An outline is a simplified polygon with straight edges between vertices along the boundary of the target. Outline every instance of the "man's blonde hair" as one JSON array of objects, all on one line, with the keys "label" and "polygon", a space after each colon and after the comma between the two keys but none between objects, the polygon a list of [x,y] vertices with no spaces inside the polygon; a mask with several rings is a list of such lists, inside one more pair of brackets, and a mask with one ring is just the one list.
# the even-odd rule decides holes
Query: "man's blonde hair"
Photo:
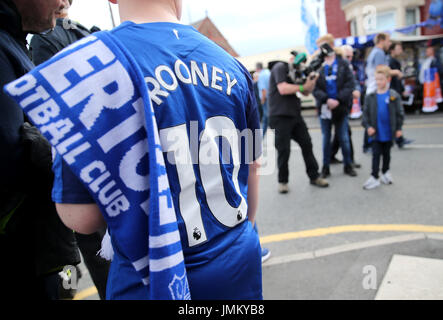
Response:
[{"label": "man's blonde hair", "polygon": [[375,75],[376,74],[382,74],[386,76],[388,78],[390,78],[390,74],[391,70],[389,66],[385,65],[380,65],[376,67]]},{"label": "man's blonde hair", "polygon": [[327,43],[332,47],[334,47],[335,43],[335,39],[333,35],[331,34],[326,34],[316,40],[316,44],[318,45],[322,43]]}]

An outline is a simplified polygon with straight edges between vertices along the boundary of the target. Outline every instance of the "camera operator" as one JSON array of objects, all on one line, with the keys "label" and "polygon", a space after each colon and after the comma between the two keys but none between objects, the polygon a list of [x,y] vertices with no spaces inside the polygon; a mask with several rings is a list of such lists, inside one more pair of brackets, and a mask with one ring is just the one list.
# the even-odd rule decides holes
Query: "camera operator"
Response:
[{"label": "camera operator", "polygon": [[[332,125],[334,125],[335,129],[343,155],[344,169],[344,173],[353,177],[358,176],[352,165],[348,118],[349,106],[352,101],[352,94],[355,88],[355,79],[348,62],[335,52],[331,52],[325,59],[325,63],[320,72],[320,75],[313,93],[316,99],[319,114],[323,139],[323,160],[322,177],[326,179],[330,174],[331,148],[331,137]],[[317,45],[321,46],[323,43],[327,43],[332,47],[334,44],[334,38],[329,34],[322,37],[317,40]]]},{"label": "camera operator", "polygon": [[310,135],[301,114],[301,102],[297,95],[298,92],[306,96],[310,94],[314,89],[318,76],[311,74],[303,85],[299,85],[293,83],[289,76],[289,68],[293,65],[295,57],[291,56],[289,63],[279,62],[272,67],[269,85],[269,111],[270,127],[275,130],[275,144],[278,154],[278,170],[279,192],[286,193],[289,191],[288,184],[289,173],[288,164],[290,153],[290,149],[291,139],[297,142],[301,148],[303,157],[306,167],[306,171],[312,185],[324,188],[329,186],[328,182],[320,177],[319,168],[318,164],[313,153],[313,148]]}]

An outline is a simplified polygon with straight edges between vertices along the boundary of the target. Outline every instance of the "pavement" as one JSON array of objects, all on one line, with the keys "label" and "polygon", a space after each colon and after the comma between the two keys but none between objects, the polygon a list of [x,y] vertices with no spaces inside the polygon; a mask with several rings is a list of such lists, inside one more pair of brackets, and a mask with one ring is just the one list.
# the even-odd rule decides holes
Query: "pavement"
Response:
[{"label": "pavement", "polygon": [[[330,188],[319,189],[309,185],[299,147],[293,142],[290,163],[290,192],[285,195],[277,194],[277,171],[261,177],[260,188],[260,199],[257,220],[262,246],[271,249],[271,258],[263,264],[263,292],[265,300],[402,300],[443,299],[443,201],[441,197],[443,181],[443,113],[407,115],[404,130],[405,136],[415,141],[403,150],[392,148],[392,172],[395,184],[368,191],[363,190],[362,185],[370,175],[371,155],[362,153],[363,130],[360,125],[360,120],[351,120],[356,161],[362,164],[358,177],[352,178],[344,175],[342,165],[331,166]],[[320,127],[314,111],[307,109],[303,114],[310,131],[317,160],[321,167],[321,136]],[[84,264],[82,264],[83,276],[80,280],[76,300],[96,300],[98,296]],[[273,151],[272,131],[264,153]]]}]

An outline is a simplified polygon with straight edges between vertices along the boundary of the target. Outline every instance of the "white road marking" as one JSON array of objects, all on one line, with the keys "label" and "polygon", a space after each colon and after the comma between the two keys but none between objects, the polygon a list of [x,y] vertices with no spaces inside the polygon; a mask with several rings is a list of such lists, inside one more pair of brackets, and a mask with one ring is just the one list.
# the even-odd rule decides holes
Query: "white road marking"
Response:
[{"label": "white road marking", "polygon": [[263,264],[263,267],[268,267],[281,264],[313,259],[341,253],[364,249],[368,248],[400,243],[412,241],[430,239],[443,241],[443,235],[436,234],[414,233],[412,234],[408,234],[397,236],[354,243],[316,250],[309,252],[276,257],[271,257],[268,261]]}]

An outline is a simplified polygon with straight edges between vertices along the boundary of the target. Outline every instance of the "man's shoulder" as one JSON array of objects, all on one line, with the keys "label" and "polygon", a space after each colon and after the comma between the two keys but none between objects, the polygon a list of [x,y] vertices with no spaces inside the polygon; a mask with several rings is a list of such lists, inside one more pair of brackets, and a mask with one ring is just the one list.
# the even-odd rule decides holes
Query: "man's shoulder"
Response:
[{"label": "man's shoulder", "polygon": [[70,32],[62,25],[57,24],[52,31],[46,34],[39,34],[33,35],[30,43],[32,48],[33,44],[34,45],[42,43],[61,43],[65,45],[65,46],[69,45],[69,41],[67,33]]},{"label": "man's shoulder", "polygon": [[384,57],[385,59],[386,55],[385,52],[381,49],[377,47],[374,47],[372,51],[370,53],[368,57],[368,59],[374,59],[380,57]]},{"label": "man's shoulder", "polygon": [[19,42],[7,32],[0,29],[0,51],[3,57],[4,63],[8,63],[17,72],[17,76],[21,76],[31,70],[34,66],[28,55],[27,56],[26,48],[21,46]]},{"label": "man's shoulder", "polygon": [[271,75],[272,73],[281,72],[287,72],[289,69],[289,64],[285,62],[281,61],[279,61],[274,64],[273,65],[271,71]]},{"label": "man's shoulder", "polygon": [[373,92],[369,94],[367,94],[365,99],[368,103],[369,104],[370,102],[373,103],[376,101],[377,96],[377,92]]},{"label": "man's shoulder", "polygon": [[385,52],[381,49],[377,48],[378,49],[375,53],[374,55],[374,59],[381,60],[385,60],[383,61],[387,62],[387,58],[388,58]]},{"label": "man's shoulder", "polygon": [[269,69],[264,69],[260,72],[259,76],[259,80],[261,78],[269,78],[269,77],[271,73]]},{"label": "man's shoulder", "polygon": [[390,89],[389,91],[389,95],[390,95],[392,101],[394,101],[396,99],[401,99],[401,97],[399,93],[395,90],[394,89]]},{"label": "man's shoulder", "polygon": [[351,64],[346,60],[339,56],[338,58],[337,56],[337,59],[339,67],[350,69]]}]

